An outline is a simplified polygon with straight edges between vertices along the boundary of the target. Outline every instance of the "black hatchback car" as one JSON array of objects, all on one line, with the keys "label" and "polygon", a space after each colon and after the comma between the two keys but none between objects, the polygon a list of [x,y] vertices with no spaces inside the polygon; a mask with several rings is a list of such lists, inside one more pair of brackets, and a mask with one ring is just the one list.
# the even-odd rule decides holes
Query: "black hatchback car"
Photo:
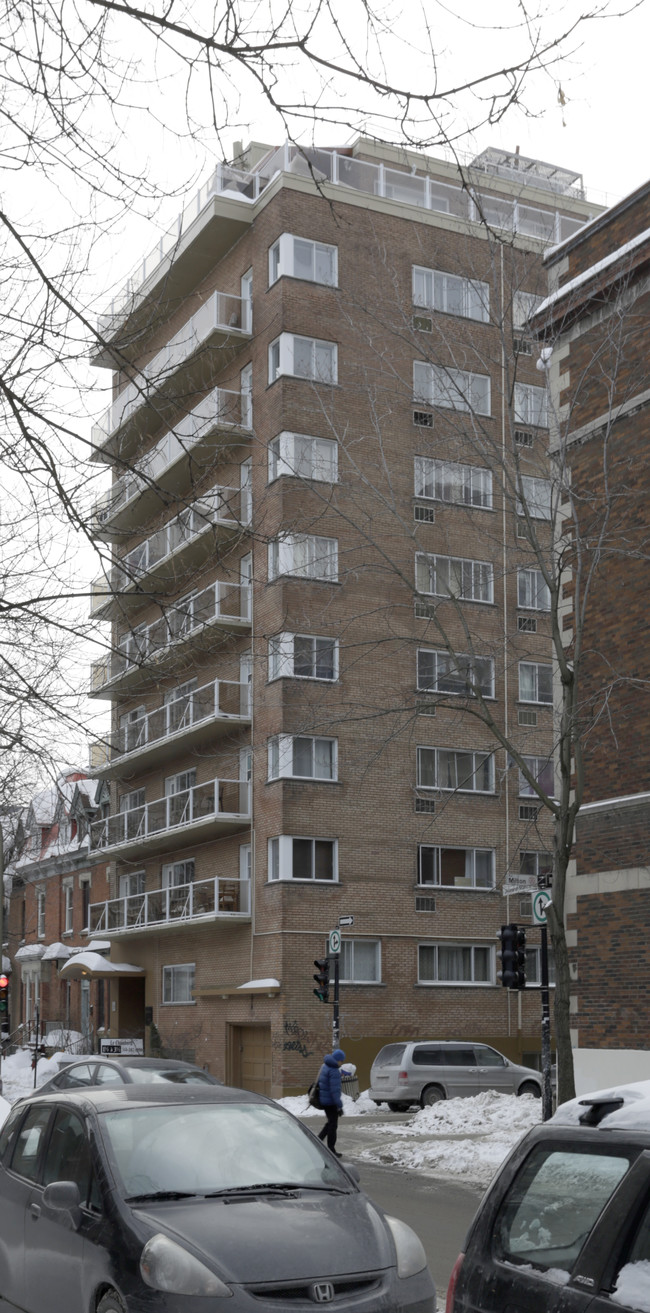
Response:
[{"label": "black hatchback car", "polygon": [[224,1083],[204,1070],[190,1063],[174,1060],[132,1056],[111,1057],[87,1056],[67,1064],[54,1076],[37,1089],[40,1094],[92,1085],[105,1086],[118,1086],[122,1084],[139,1083],[203,1084],[220,1085]]},{"label": "black hatchback car", "polygon": [[584,1096],[561,1106],[551,1121],[531,1131],[515,1148],[492,1183],[471,1226],[464,1249],[455,1266],[447,1293],[447,1313],[616,1313],[622,1309],[650,1312],[650,1081]]},{"label": "black hatchback car", "polygon": [[224,1313],[284,1313],[330,1302],[341,1313],[435,1313],[435,1293],[420,1240],[407,1225],[382,1213],[358,1188],[355,1169],[342,1164],[300,1122],[268,1098],[223,1086],[149,1086],[133,1084],[115,1088],[91,1088],[34,1097],[14,1105],[0,1133],[0,1306],[3,1313]]}]

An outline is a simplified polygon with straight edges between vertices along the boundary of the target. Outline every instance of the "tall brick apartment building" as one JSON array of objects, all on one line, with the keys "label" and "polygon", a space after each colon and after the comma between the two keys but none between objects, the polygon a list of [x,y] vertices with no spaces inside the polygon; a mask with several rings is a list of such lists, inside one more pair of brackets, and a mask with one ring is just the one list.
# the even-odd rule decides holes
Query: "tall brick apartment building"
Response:
[{"label": "tall brick apartment building", "polygon": [[[341,945],[341,1040],[364,1078],[377,1048],[394,1036],[479,1037],[516,1056],[539,1051],[539,995],[511,995],[497,983],[496,932],[502,922],[529,914],[525,891],[548,864],[549,831],[527,784],[471,708],[478,691],[499,726],[514,734],[538,778],[547,772],[552,743],[548,602],[526,533],[547,534],[546,395],[523,324],[542,291],[541,251],[575,233],[592,214],[576,174],[490,149],[467,169],[361,139],[341,152],[251,146],[230,165],[222,165],[102,319],[97,365],[114,370],[112,403],[94,431],[95,456],[112,468],[113,484],[97,505],[94,528],[107,556],[108,576],[97,581],[92,614],[112,623],[112,653],[92,668],[92,692],[112,701],[112,734],[95,748],[95,770],[111,785],[111,814],[92,826],[92,848],[108,865],[112,897],[91,908],[91,931],[112,940],[112,959],[144,967],[147,1035],[169,1052],[190,1056],[228,1080],[275,1093],[303,1090],[331,1039],[331,1010],[313,998],[313,968],[340,916],[355,918]],[[525,518],[508,474],[513,461],[523,474],[530,512]],[[529,977],[534,984],[538,964],[532,930]]]},{"label": "tall brick apartment building", "polygon": [[583,549],[579,583],[568,581],[564,623],[568,644],[576,640],[576,608],[582,612],[581,731],[584,747],[584,802],[577,820],[575,856],[567,886],[567,924],[575,985],[573,1038],[578,1092],[623,1079],[650,1079],[650,649],[648,641],[648,544],[650,529],[650,394],[647,365],[650,336],[650,182],[601,215],[545,256],[552,291],[535,324],[553,346],[550,381],[560,433],[571,475],[577,536]]}]

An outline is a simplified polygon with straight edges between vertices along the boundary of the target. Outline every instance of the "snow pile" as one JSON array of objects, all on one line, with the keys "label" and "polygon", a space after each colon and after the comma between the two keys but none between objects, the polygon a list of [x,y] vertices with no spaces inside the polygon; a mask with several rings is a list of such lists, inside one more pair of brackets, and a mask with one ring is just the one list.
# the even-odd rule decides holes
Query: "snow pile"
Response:
[{"label": "snow pile", "polygon": [[[13,1054],[3,1059],[0,1072],[2,1080],[2,1094],[9,1105],[24,1097],[34,1093],[34,1073],[32,1066],[33,1049],[19,1049]],[[37,1087],[58,1073],[58,1060],[61,1054],[56,1052],[52,1057],[39,1059],[37,1070]]]},{"label": "snow pile", "polygon": [[650,1313],[650,1261],[639,1261],[624,1266],[619,1273],[617,1283],[610,1297],[613,1302],[646,1313]]},{"label": "snow pile", "polygon": [[[322,1119],[325,1115],[322,1111],[313,1108],[309,1105],[307,1095],[279,1098],[275,1101],[295,1116],[302,1117],[317,1117]],[[345,1116],[359,1116],[371,1113],[377,1113],[376,1103],[369,1098],[369,1091],[364,1091],[356,1101],[346,1094],[342,1094],[342,1102]]]}]

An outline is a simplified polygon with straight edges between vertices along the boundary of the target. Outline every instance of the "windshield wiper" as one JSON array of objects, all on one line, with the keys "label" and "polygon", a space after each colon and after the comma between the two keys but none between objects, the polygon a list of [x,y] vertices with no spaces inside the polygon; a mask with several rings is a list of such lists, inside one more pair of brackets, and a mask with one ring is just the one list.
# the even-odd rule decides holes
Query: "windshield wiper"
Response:
[{"label": "windshield wiper", "polygon": [[126,1197],[125,1202],[132,1203],[151,1201],[177,1200],[188,1198],[197,1198],[196,1194],[191,1192],[175,1191],[159,1191]]},{"label": "windshield wiper", "polygon": [[319,1190],[343,1193],[348,1191],[337,1186],[322,1183],[318,1184],[297,1182],[286,1182],[282,1183],[271,1182],[235,1187],[229,1187],[205,1194],[205,1198],[214,1198],[222,1196],[268,1193],[277,1193],[285,1195],[301,1190]]}]

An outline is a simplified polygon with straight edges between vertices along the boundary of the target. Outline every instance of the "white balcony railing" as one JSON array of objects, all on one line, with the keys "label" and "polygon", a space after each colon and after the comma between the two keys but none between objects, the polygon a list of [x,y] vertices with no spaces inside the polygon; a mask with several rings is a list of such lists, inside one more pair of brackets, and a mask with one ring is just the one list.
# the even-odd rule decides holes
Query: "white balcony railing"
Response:
[{"label": "white balcony railing", "polygon": [[222,916],[250,916],[250,881],[217,877],[212,879],[164,888],[117,898],[90,905],[90,934],[143,929],[169,924]]},{"label": "white balcony railing", "polygon": [[216,331],[248,335],[251,331],[250,300],[216,291],[209,298],[139,373],[137,380],[128,383],[92,430],[92,445],[100,446],[126,423],[137,410],[163,388],[181,366],[191,358]]},{"label": "white balcony railing", "polygon": [[127,670],[158,661],[174,645],[182,642],[209,624],[220,622],[238,622],[244,625],[250,622],[250,585],[226,583],[218,580],[199,593],[190,594],[169,606],[163,616],[148,626],[139,626],[126,632],[118,641],[118,650],[91,664],[91,691],[96,692],[124,674]]},{"label": "white balcony railing", "polygon": [[124,725],[114,734],[109,735],[102,742],[91,744],[91,769],[100,769],[132,753],[141,753],[171,737],[179,736],[209,721],[220,718],[236,721],[250,719],[250,685],[246,682],[230,681],[217,679],[201,687],[174,697],[163,705]]},{"label": "white balcony railing", "polygon": [[90,841],[92,850],[137,846],[149,840],[203,822],[216,821],[220,818],[244,822],[250,819],[250,787],[248,783],[237,780],[214,779],[207,782],[93,822],[90,828]]},{"label": "white balcony railing", "polygon": [[113,567],[109,573],[98,577],[92,584],[91,615],[100,610],[114,595],[136,584],[159,566],[203,535],[209,527],[222,525],[235,530],[250,522],[251,505],[248,489],[216,486],[204,497],[194,503],[125,556],[120,564]]},{"label": "white balcony railing", "polygon": [[237,392],[214,388],[201,402],[169,431],[144,458],[135,464],[133,469],[118,480],[95,503],[94,520],[98,527],[110,521],[111,517],[159,479],[217,427],[250,429],[252,425],[250,398]]}]

